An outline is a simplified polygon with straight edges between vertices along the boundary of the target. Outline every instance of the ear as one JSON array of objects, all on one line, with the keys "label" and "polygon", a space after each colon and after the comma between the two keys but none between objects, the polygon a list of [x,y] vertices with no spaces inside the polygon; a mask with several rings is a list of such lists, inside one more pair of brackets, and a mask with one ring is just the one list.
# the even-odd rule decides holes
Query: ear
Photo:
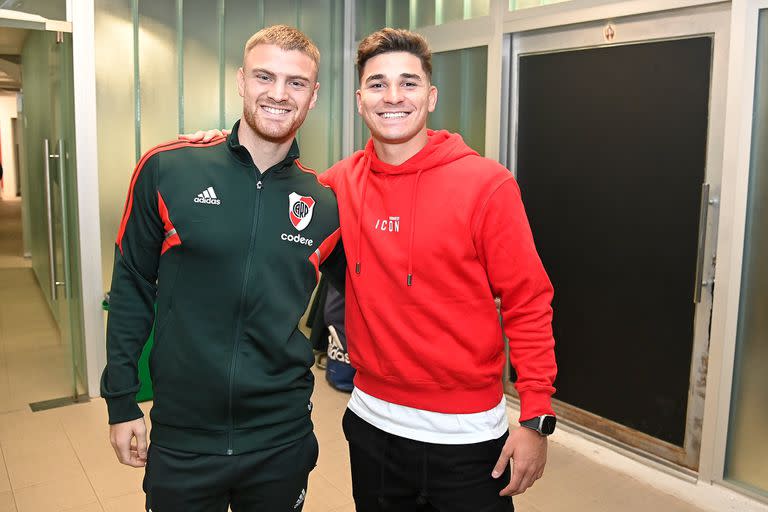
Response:
[{"label": "ear", "polygon": [[239,95],[242,97],[244,97],[245,80],[243,68],[239,67],[237,73],[237,83]]},{"label": "ear", "polygon": [[309,109],[313,109],[318,99],[318,92],[320,87],[320,83],[319,82],[315,82],[309,106]]},{"label": "ear", "polygon": [[358,112],[361,116],[362,114],[362,104],[361,91],[358,89],[355,94],[356,96],[356,100]]},{"label": "ear", "polygon": [[430,85],[428,101],[428,112],[434,112],[437,104],[438,94],[438,90],[434,85]]}]

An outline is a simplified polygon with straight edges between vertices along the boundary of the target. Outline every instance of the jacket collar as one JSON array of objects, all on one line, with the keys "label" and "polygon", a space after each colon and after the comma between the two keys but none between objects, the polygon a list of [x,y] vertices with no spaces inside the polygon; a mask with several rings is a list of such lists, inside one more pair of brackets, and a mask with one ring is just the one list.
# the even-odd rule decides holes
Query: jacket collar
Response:
[{"label": "jacket collar", "polygon": [[[238,120],[234,125],[228,137],[227,142],[229,149],[236,158],[242,163],[249,166],[256,167],[247,148],[239,143],[238,131],[241,120]],[[279,172],[292,166],[295,160],[299,158],[300,154],[299,147],[296,139],[294,138],[287,154],[284,159],[265,171],[275,172]]]}]

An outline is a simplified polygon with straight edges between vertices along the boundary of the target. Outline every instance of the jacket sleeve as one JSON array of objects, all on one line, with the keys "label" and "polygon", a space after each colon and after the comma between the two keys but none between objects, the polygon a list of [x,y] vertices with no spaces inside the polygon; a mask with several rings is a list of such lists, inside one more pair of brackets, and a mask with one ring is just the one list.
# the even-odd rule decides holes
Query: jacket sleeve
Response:
[{"label": "jacket sleeve", "polygon": [[520,421],[544,414],[552,414],[551,397],[555,390],[553,385],[557,370],[555,359],[552,326],[552,307],[553,289],[538,255],[516,181],[510,174],[486,199],[474,222],[473,236],[479,256],[486,269],[493,295],[500,298],[503,328],[509,344],[511,362],[518,376],[515,386],[520,397],[521,407]]},{"label": "jacket sleeve", "polygon": [[159,258],[163,239],[163,225],[158,211],[157,170],[159,155],[143,157],[134,171],[116,243],[107,328],[107,364],[101,379],[101,394],[107,402],[110,425],[140,418],[143,414],[134,397],[141,386],[138,377],[138,360],[154,323],[154,306],[157,288],[156,284]]},{"label": "jacket sleeve", "polygon": [[335,289],[343,295],[345,290],[345,283],[347,264],[343,246],[343,242],[340,238],[335,247],[329,255],[321,265],[320,269],[323,274]]}]

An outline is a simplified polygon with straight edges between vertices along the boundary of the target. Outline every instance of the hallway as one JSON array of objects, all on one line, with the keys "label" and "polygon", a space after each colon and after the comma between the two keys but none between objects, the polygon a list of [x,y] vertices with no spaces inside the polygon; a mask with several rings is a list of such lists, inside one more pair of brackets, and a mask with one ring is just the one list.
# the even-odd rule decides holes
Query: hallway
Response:
[{"label": "hallway", "polygon": [[[142,471],[118,464],[109,442],[106,409],[103,399],[96,398],[90,402],[33,413],[27,405],[31,402],[64,396],[67,392],[61,384],[71,382],[69,352],[59,345],[58,332],[28,261],[21,257],[20,202],[0,202],[0,512],[136,512],[143,510]],[[605,465],[605,459],[621,457],[598,445],[572,450],[574,434],[561,429],[551,437],[546,476],[526,493],[515,499],[517,512],[694,512],[716,508],[699,508],[631,476],[629,472]],[[313,368],[316,378],[313,419],[320,446],[318,465],[311,474],[305,512],[354,512],[347,447],[341,428],[341,418],[349,396],[334,390],[325,382],[323,371]],[[149,411],[151,401],[141,404],[145,413]],[[511,418],[517,417],[517,411],[509,407]],[[692,498],[689,490],[681,493],[687,499]],[[678,480],[674,476],[662,475],[666,480]],[[633,463],[622,462],[622,468]]]},{"label": "hallway", "polygon": [[30,403],[62,397],[71,393],[69,384],[72,380],[70,355],[67,347],[61,345],[57,327],[38,285],[29,260],[23,257],[21,229],[21,201],[0,201],[0,414],[28,408]]}]

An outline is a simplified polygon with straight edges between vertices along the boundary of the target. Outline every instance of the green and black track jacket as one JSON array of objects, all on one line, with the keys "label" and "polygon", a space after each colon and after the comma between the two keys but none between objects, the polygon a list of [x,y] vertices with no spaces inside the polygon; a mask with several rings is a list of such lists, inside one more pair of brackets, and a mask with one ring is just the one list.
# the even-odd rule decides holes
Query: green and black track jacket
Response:
[{"label": "green and black track jacket", "polygon": [[338,209],[334,193],[319,183],[314,172],[301,167],[295,140],[285,160],[261,174],[237,137],[239,121],[228,138],[220,137],[205,145],[176,140],[156,147],[142,157],[133,175],[116,245],[107,333],[107,365],[102,377],[101,392],[107,403],[111,425],[143,416],[134,397],[139,388],[137,362],[155,321],[155,336],[149,364],[154,390],[151,441],[171,449],[204,454],[237,454],[289,443],[311,432],[312,347],[297,327],[319,277],[320,264],[337,264],[340,254]]}]

